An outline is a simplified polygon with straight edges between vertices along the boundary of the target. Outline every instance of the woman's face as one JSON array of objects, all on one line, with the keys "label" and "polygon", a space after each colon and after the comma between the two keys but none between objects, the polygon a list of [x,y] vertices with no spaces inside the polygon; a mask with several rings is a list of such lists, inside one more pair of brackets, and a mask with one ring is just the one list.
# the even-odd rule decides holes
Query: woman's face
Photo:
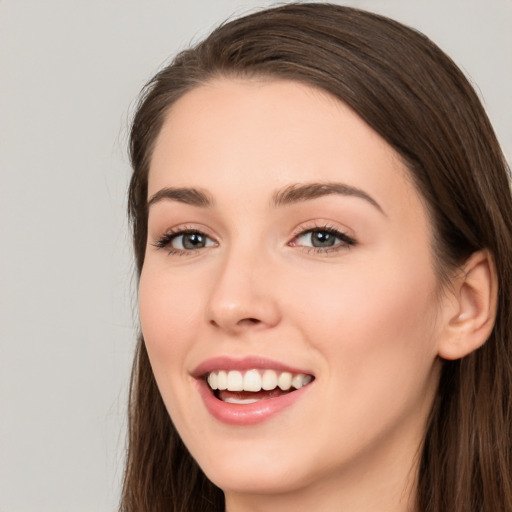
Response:
[{"label": "woman's face", "polygon": [[226,492],[228,500],[233,496],[335,488],[355,482],[406,478],[419,447],[438,380],[437,347],[441,333],[438,320],[441,296],[433,264],[430,225],[421,199],[408,177],[408,171],[390,146],[344,104],[316,89],[290,81],[218,80],[190,91],[172,107],[156,143],[149,175],[149,212],[147,248],[140,283],[140,317],[151,364],[166,407],[185,444],[209,478]]}]

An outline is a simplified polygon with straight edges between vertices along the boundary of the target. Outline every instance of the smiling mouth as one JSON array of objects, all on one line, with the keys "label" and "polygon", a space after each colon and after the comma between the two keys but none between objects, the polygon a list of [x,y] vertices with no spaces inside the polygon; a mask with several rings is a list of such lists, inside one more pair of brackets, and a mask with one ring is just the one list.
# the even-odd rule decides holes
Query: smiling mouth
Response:
[{"label": "smiling mouth", "polygon": [[315,379],[312,375],[300,373],[282,372],[269,369],[252,369],[247,371],[226,370],[212,371],[206,375],[206,382],[216,398],[227,403],[244,405],[285,395],[309,385]]}]

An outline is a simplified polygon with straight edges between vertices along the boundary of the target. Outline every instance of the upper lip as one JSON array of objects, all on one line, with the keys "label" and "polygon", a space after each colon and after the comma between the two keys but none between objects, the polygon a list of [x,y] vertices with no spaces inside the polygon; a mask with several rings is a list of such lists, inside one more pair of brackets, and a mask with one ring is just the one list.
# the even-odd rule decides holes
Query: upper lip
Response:
[{"label": "upper lip", "polygon": [[218,371],[223,370],[228,371],[232,370],[245,371],[253,369],[270,369],[282,372],[289,372],[295,374],[300,374],[313,375],[311,371],[298,368],[273,360],[267,358],[256,356],[249,356],[241,358],[235,358],[227,356],[220,356],[205,360],[196,367],[192,372],[192,376],[196,378],[201,378],[213,371]]}]

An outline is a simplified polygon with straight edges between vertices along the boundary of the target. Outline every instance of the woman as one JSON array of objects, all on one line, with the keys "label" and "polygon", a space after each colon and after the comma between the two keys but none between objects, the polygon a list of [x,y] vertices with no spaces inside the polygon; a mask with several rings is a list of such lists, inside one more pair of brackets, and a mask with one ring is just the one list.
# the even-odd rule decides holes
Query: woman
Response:
[{"label": "woman", "polygon": [[182,53],[148,84],[133,121],[130,146],[133,169],[129,200],[139,278],[139,300],[142,331],[132,378],[129,445],[122,506],[123,511],[369,510],[392,511],[512,511],[511,455],[512,373],[510,305],[512,208],[506,163],[482,106],[461,71],[426,37],[386,18],[350,8],[319,4],[285,5],[223,24],[198,46]]}]

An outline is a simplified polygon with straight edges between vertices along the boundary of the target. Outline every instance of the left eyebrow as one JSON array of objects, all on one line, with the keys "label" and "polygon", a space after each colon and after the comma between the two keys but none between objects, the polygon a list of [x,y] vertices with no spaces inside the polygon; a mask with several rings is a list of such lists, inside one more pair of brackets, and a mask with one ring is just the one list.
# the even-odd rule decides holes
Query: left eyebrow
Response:
[{"label": "left eyebrow", "polygon": [[208,208],[213,205],[213,199],[205,192],[198,189],[186,187],[174,188],[176,187],[166,187],[157,192],[149,199],[147,204],[148,208],[158,202],[165,200],[171,200],[198,207]]},{"label": "left eyebrow", "polygon": [[329,195],[339,195],[356,197],[364,200],[373,206],[382,214],[386,215],[384,211],[377,201],[367,193],[361,189],[341,183],[336,183],[329,182],[325,183],[316,183],[294,184],[287,187],[274,193],[272,200],[272,206],[277,207],[315,199]]}]

